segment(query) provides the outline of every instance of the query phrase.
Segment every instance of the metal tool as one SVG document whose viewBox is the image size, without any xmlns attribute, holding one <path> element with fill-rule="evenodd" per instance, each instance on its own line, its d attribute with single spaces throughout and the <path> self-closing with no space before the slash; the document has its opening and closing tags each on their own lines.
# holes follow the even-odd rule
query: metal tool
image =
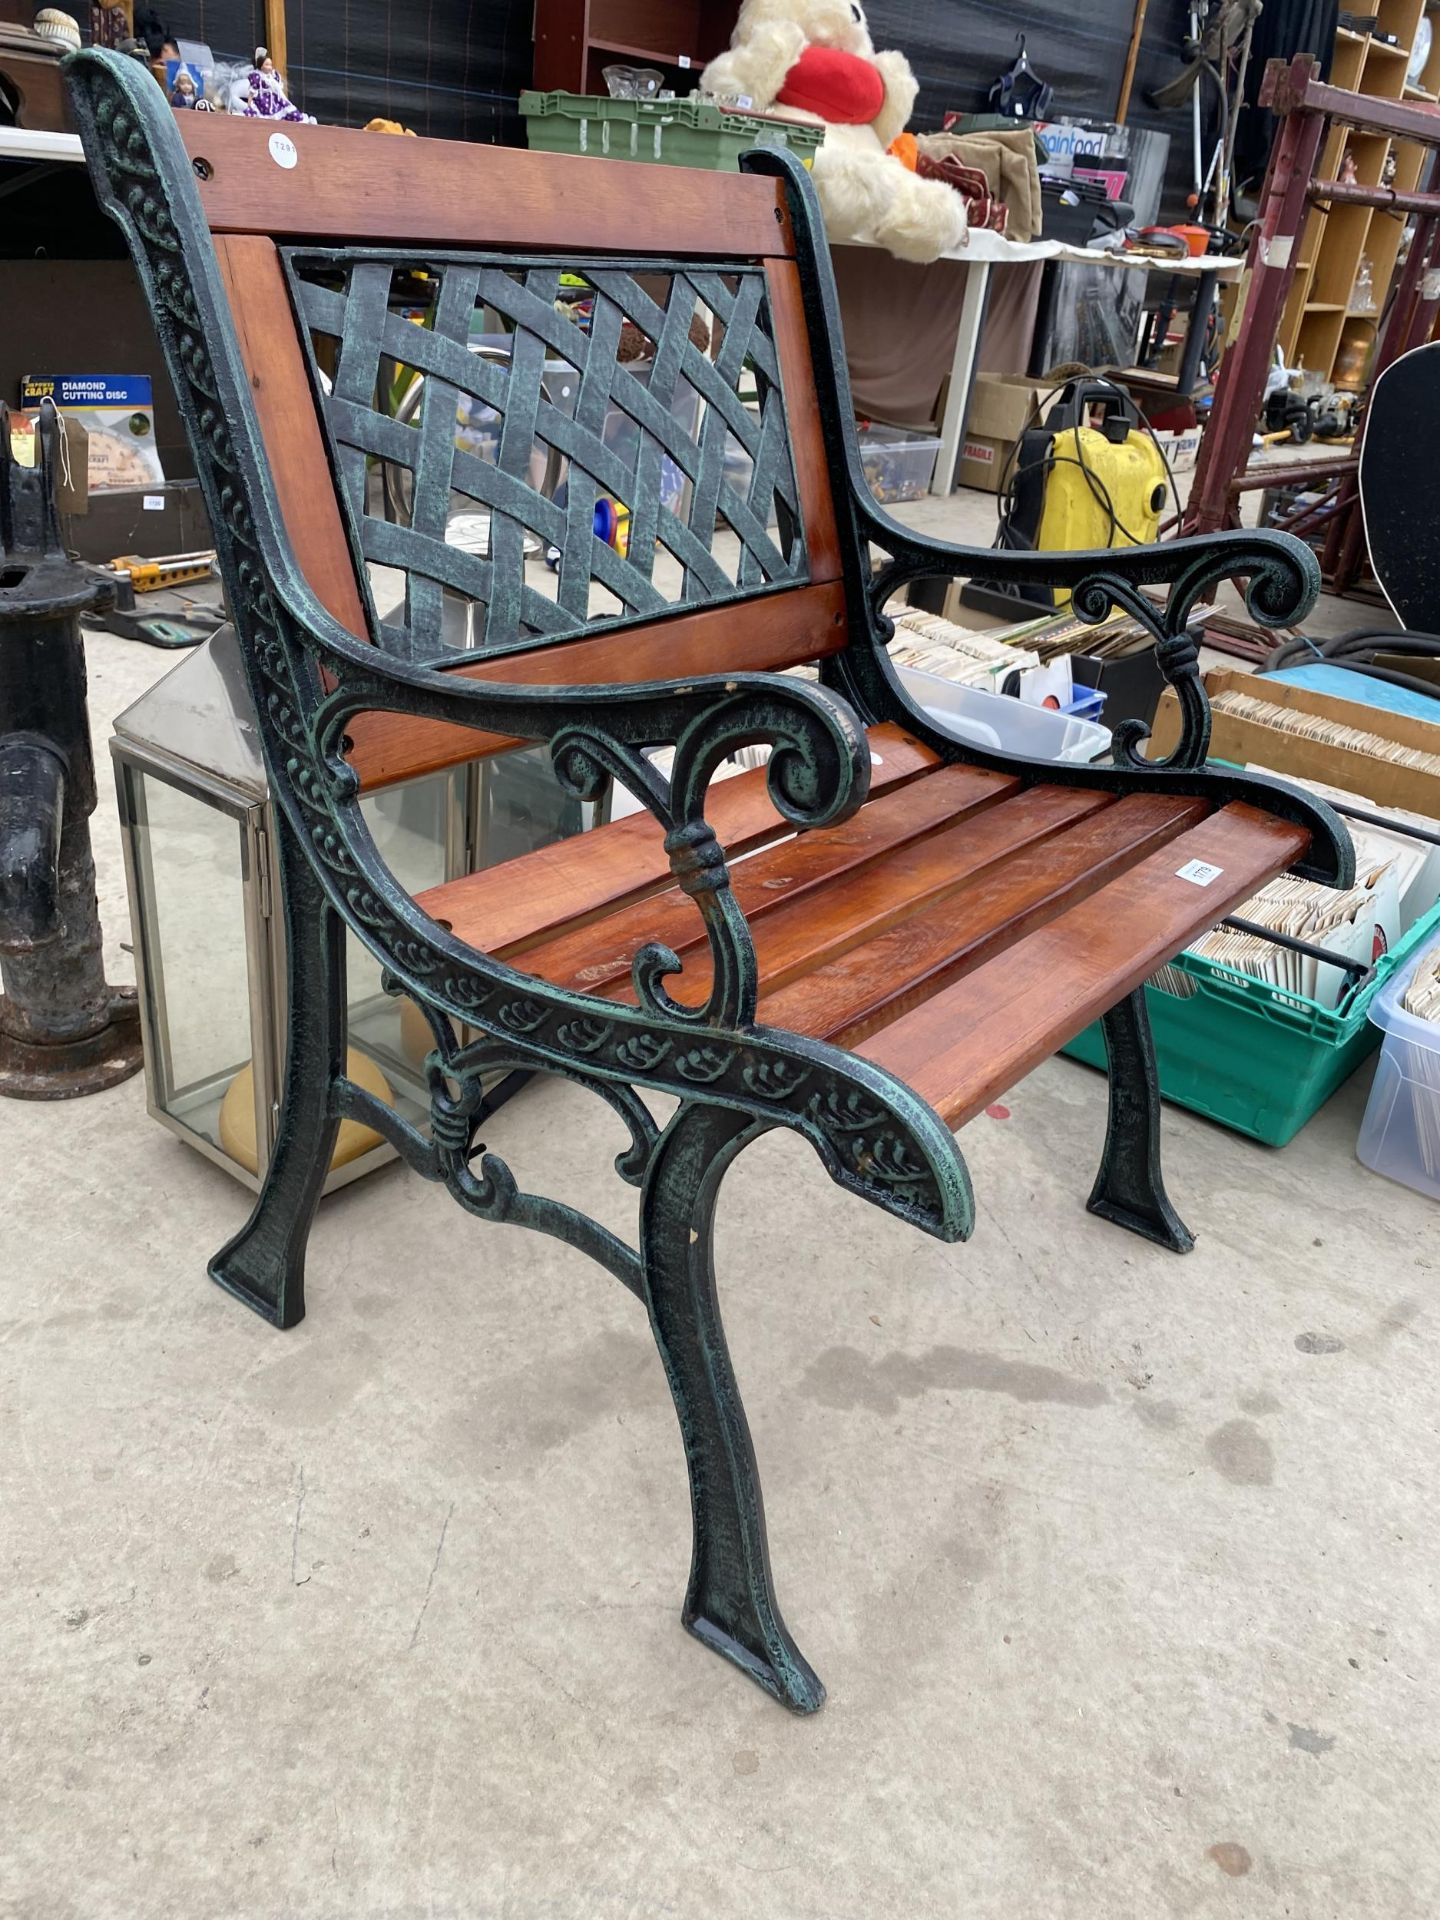
<svg viewBox="0 0 1440 1920">
<path fill-rule="evenodd" d="M 137 555 L 120 556 L 110 562 L 110 569 L 118 575 L 127 578 L 132 591 L 141 593 L 173 588 L 210 578 L 215 570 L 215 551 L 211 549 L 173 555 L 147 558 Z"/>
<path fill-rule="evenodd" d="M 118 636 L 168 650 L 190 648 L 210 638 L 225 621 L 224 609 L 193 604 L 181 610 L 167 610 L 163 613 L 139 613 L 135 590 L 126 574 L 115 575 L 114 603 L 91 615 L 91 622 Z"/>
</svg>

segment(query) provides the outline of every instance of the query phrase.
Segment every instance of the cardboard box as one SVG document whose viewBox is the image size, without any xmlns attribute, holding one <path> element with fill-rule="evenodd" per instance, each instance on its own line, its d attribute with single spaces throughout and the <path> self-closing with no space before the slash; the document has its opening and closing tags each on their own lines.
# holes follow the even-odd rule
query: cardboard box
<svg viewBox="0 0 1440 1920">
<path fill-rule="evenodd" d="M 958 484 L 994 493 L 1002 490 L 1013 449 L 1028 425 L 1034 424 L 1038 406 L 1050 389 L 1045 383 L 1022 376 L 978 375 L 973 383 L 957 475 Z"/>
<path fill-rule="evenodd" d="M 1176 476 L 1194 471 L 1197 463 L 1201 431 L 1197 426 L 1183 431 L 1155 429 L 1155 438 L 1167 458 L 1170 469 Z"/>
<path fill-rule="evenodd" d="M 1214 712 L 1211 757 L 1313 780 L 1367 797 L 1380 805 L 1398 807 L 1440 820 L 1440 775 L 1402 766 L 1362 752 L 1288 734 L 1221 711 Z M 1228 690 L 1329 719 L 1429 753 L 1440 754 L 1440 725 L 1330 696 L 1302 686 L 1229 669 L 1217 669 L 1203 676 L 1210 697 Z M 1148 752 L 1153 757 L 1165 756 L 1179 742 L 1179 710 L 1175 692 L 1167 688 L 1161 699 Z"/>
<path fill-rule="evenodd" d="M 1138 718 L 1149 727 L 1165 685 L 1153 643 L 1138 639 L 1133 650 L 1110 659 L 1079 653 L 1069 655 L 1074 684 L 1103 691 L 1107 702 L 1100 719 L 1111 729 L 1127 718 Z M 965 598 L 968 581 L 932 576 L 912 582 L 907 591 L 908 605 L 935 614 L 963 628 L 977 629 L 976 610 Z M 1012 603 L 1014 621 L 1043 616 L 1044 610 L 1018 601 Z M 997 605 L 984 608 L 985 613 L 998 613 Z"/>
<path fill-rule="evenodd" d="M 61 515 L 82 514 L 88 512 L 89 498 L 88 478 L 89 442 L 87 429 L 77 420 L 61 415 L 63 454 L 56 487 L 57 506 Z M 13 453 L 18 464 L 29 467 L 35 464 L 35 438 L 38 414 L 18 412 L 11 415 L 11 440 Z"/>
<path fill-rule="evenodd" d="M 137 554 L 146 558 L 198 550 L 215 545 L 198 483 L 191 479 L 150 489 L 102 492 L 91 496 L 89 514 L 69 527 L 69 542 L 84 562 L 103 563 L 123 554 Z"/>
<path fill-rule="evenodd" d="M 909 607 L 936 614 L 957 625 L 967 627 L 973 625 L 973 616 L 962 603 L 960 596 L 964 581 L 942 576 L 928 576 L 911 582 L 906 590 L 906 601 Z"/>
</svg>

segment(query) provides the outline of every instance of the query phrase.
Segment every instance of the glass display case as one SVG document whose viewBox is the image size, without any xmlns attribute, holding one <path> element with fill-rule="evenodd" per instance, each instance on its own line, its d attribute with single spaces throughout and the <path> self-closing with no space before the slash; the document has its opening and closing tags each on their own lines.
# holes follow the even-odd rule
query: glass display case
<svg viewBox="0 0 1440 1920">
<path fill-rule="evenodd" d="M 235 636 L 228 626 L 186 658 L 118 719 L 112 740 L 141 1007 L 149 1111 L 158 1121 L 252 1188 L 257 1187 L 275 1140 L 284 1058 L 284 929 L 270 805 L 261 752 Z M 543 750 L 528 749 L 383 789 L 361 803 L 381 856 L 412 894 L 583 829 L 592 813 L 561 791 Z M 421 1128 L 429 1115 L 422 1065 L 433 1040 L 414 1003 L 382 991 L 379 965 L 353 936 L 347 936 L 348 1072 Z M 375 1131 L 346 1120 L 332 1162 L 327 1191 L 395 1157 Z"/>
</svg>

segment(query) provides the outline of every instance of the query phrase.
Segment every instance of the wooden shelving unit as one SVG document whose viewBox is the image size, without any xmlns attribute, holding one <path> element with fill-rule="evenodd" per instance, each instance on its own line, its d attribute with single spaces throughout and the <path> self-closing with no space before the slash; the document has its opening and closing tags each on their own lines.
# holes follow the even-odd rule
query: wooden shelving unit
<svg viewBox="0 0 1440 1920">
<path fill-rule="evenodd" d="M 1243 495 L 1274 486 L 1277 470 L 1306 490 L 1278 524 L 1319 546 L 1322 572 L 1337 595 L 1347 592 L 1365 564 L 1365 525 L 1357 484 L 1366 423 L 1362 413 L 1353 442 L 1317 443 L 1310 458 L 1278 468 L 1270 460 L 1251 467 L 1250 457 L 1283 321 L 1296 338 L 1317 337 L 1321 346 L 1358 321 L 1373 329 L 1373 351 L 1362 348 L 1356 386 L 1376 378 L 1440 329 L 1440 112 L 1395 94 L 1369 95 L 1321 83 L 1313 55 L 1268 61 L 1260 86 L 1259 102 L 1280 118 L 1246 258 L 1250 293 L 1236 338 L 1225 354 L 1181 527 L 1188 535 L 1238 525 Z M 1345 260 L 1361 246 L 1373 252 L 1380 316 L 1358 315 L 1353 277 L 1345 295 Z M 1413 223 L 1406 258 L 1390 273 L 1407 230 L 1391 223 L 1403 211 Z M 1353 179 L 1336 177 L 1337 160 L 1347 152 L 1353 155 Z M 1312 231 L 1315 204 L 1331 209 L 1320 236 Z M 1395 184 L 1385 181 L 1385 156 L 1396 157 Z M 1360 171 L 1379 165 L 1379 184 L 1365 184 Z M 1283 235 L 1303 236 L 1294 247 L 1276 244 Z M 1355 213 L 1375 223 L 1356 233 Z M 1342 337 L 1338 347 L 1348 366 L 1353 358 Z"/>
<path fill-rule="evenodd" d="M 1300 264 L 1282 318 L 1278 341 L 1286 361 L 1330 379 L 1352 379 L 1368 358 L 1401 247 L 1407 216 L 1400 212 L 1349 205 L 1312 210 L 1305 229 Z M 1379 0 L 1377 31 L 1395 35 L 1398 45 L 1340 28 L 1336 37 L 1330 84 L 1381 99 L 1426 104 L 1440 99 L 1440 17 L 1432 17 L 1433 45 L 1416 84 L 1407 83 L 1414 41 L 1432 0 Z M 1340 179 L 1347 155 L 1353 157 L 1357 182 L 1370 187 L 1380 184 L 1391 152 L 1395 158 L 1394 188 L 1407 193 L 1419 187 L 1427 150 L 1417 142 L 1335 126 L 1327 137 L 1318 168 L 1319 178 Z M 1373 297 L 1368 303 L 1359 280 L 1362 261 L 1368 260 Z"/>
<path fill-rule="evenodd" d="M 538 89 L 604 94 L 603 67 L 616 64 L 658 68 L 678 95 L 687 94 L 696 83 L 700 69 L 728 45 L 737 10 L 735 0 L 536 0 L 534 84 Z"/>
</svg>

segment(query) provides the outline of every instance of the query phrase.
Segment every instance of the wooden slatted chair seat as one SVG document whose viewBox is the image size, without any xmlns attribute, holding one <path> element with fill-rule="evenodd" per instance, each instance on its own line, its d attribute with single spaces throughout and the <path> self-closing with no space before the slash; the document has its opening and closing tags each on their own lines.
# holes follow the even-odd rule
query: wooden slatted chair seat
<svg viewBox="0 0 1440 1920">
<path fill-rule="evenodd" d="M 1141 984 L 1155 967 L 1281 870 L 1348 884 L 1354 855 L 1332 812 L 1282 784 L 1207 765 L 1209 723 L 1189 617 L 1219 580 L 1242 576 L 1257 620 L 1297 621 L 1319 586 L 1313 556 L 1288 537 L 1253 532 L 1089 555 L 973 553 L 916 535 L 876 506 L 861 470 L 828 251 L 808 175 L 784 153 L 756 151 L 735 176 L 294 126 L 278 149 L 265 123 L 171 112 L 148 74 L 127 59 L 89 50 L 68 62 L 74 110 L 101 200 L 121 225 L 151 302 L 212 522 L 269 774 L 284 899 L 288 1056 L 278 1127 L 254 1215 L 210 1265 L 218 1283 L 282 1328 L 303 1316 L 305 1248 L 340 1124 L 360 1120 L 476 1217 L 548 1233 L 585 1252 L 643 1299 L 676 1402 L 690 1478 L 696 1548 L 682 1618 L 695 1635 L 796 1711 L 817 1708 L 824 1691 L 785 1627 L 771 1584 L 758 1475 L 716 1302 L 711 1227 L 723 1173 L 750 1141 L 779 1126 L 806 1139 L 838 1186 L 943 1241 L 967 1238 L 976 1217 L 952 1130 L 1096 1016 L 1103 1020 L 1111 1070 L 1109 1125 L 1091 1210 L 1178 1251 L 1190 1245 L 1159 1173 L 1159 1099 Z M 1182 710 L 1181 742 L 1165 762 L 1149 763 L 1127 727 L 1107 767 L 1052 766 L 961 745 L 911 704 L 889 662 L 887 604 L 910 580 L 976 569 L 997 580 L 1064 587 L 1087 619 L 1121 607 L 1148 627 Z M 643 812 L 412 899 L 369 836 L 366 795 L 520 745 L 548 747 L 556 781 L 584 802 L 628 786 Z M 615 1169 L 640 1191 L 635 1246 L 559 1199 L 531 1194 L 480 1137 L 497 1077 L 559 1074 L 610 1105 L 630 1137 Z M 345 929 L 430 1023 L 429 1126 L 416 1128 L 346 1073 Z M 769 747 L 765 770 L 714 778 L 739 748 Z M 609 536 L 608 500 L 628 515 L 628 544 Z"/>
<path fill-rule="evenodd" d="M 1107 794 L 1020 781 L 991 770 L 939 765 L 920 743 L 893 727 L 872 729 L 872 797 L 846 824 L 792 836 L 765 796 L 763 770 L 741 774 L 713 788 L 709 817 L 733 856 L 732 889 L 755 931 L 761 1022 L 853 1048 L 901 1074 L 956 1128 L 1131 991 L 1160 963 L 1307 851 L 1307 832 L 1241 803 L 1214 808 L 1204 797 Z M 704 922 L 692 899 L 669 881 L 652 834 L 634 817 L 423 893 L 417 903 L 467 941 L 560 988 L 635 1003 L 634 959 L 648 941 L 664 942 L 684 966 L 669 986 L 679 1000 L 700 1007 L 713 982 Z M 1221 871 L 1209 889 L 1182 878 L 1179 871 L 1195 862 Z"/>
</svg>

